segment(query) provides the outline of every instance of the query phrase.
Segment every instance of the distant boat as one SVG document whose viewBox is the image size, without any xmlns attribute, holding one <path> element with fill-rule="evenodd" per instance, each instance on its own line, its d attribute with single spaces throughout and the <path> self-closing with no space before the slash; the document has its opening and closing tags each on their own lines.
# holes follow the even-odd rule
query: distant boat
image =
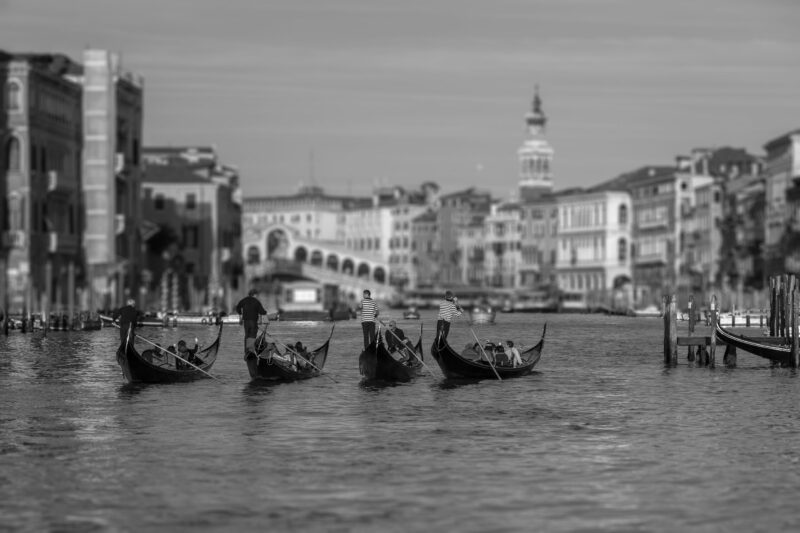
<svg viewBox="0 0 800 533">
<path fill-rule="evenodd" d="M 493 324 L 495 321 L 496 311 L 493 307 L 486 305 L 476 305 L 469 312 L 470 320 L 472 324 Z"/>
<path fill-rule="evenodd" d="M 403 314 L 403 318 L 407 320 L 413 320 L 420 319 L 420 314 L 414 306 L 409 307 Z"/>
<path fill-rule="evenodd" d="M 636 310 L 637 309 L 632 310 L 632 315 L 636 317 L 657 318 L 662 316 L 662 312 L 659 308 L 654 305 L 650 305 L 642 309 Z"/>
<path fill-rule="evenodd" d="M 280 321 L 326 321 L 331 319 L 331 312 L 325 308 L 323 302 L 323 287 L 321 283 L 310 281 L 296 281 L 282 283 L 281 292 L 278 304 Z"/>
</svg>

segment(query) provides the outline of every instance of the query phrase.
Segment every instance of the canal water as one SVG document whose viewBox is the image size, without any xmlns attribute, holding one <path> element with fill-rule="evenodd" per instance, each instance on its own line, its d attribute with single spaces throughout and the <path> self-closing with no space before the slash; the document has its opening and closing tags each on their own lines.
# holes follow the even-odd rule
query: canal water
<svg viewBox="0 0 800 533">
<path fill-rule="evenodd" d="M 214 373 L 219 379 L 167 385 L 126 386 L 114 355 L 118 334 L 112 329 L 86 333 L 12 334 L 0 338 L 0 531 L 795 531 L 799 529 L 800 449 L 800 384 L 794 371 L 771 368 L 757 357 L 739 353 L 738 369 L 691 367 L 682 351 L 678 368 L 665 369 L 662 364 L 662 325 L 660 319 L 567 315 L 499 314 L 495 325 L 475 326 L 478 337 L 534 344 L 548 320 L 547 343 L 535 373 L 525 378 L 464 384 L 445 381 L 429 356 L 432 372 L 402 386 L 362 384 L 358 371 L 361 331 L 358 321 L 337 322 L 326 369 L 332 377 L 272 386 L 251 384 L 242 357 L 242 329 L 227 325 Z M 273 323 L 269 328 L 283 343 L 300 339 L 312 347 L 324 342 L 330 324 Z M 213 327 L 139 330 L 156 341 L 175 342 L 181 338 L 211 342 Z M 436 314 L 429 310 L 420 321 L 397 321 L 414 340 L 421 321 L 426 346 L 431 342 Z M 473 340 L 464 321 L 454 323 L 449 339 L 458 349 Z"/>
</svg>

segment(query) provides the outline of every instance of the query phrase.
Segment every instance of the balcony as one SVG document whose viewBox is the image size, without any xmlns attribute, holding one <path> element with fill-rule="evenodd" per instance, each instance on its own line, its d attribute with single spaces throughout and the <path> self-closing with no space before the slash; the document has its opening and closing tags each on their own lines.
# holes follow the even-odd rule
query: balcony
<svg viewBox="0 0 800 533">
<path fill-rule="evenodd" d="M 125 222 L 126 219 L 124 214 L 116 214 L 114 220 L 115 235 L 120 235 L 124 233 L 126 225 Z"/>
<path fill-rule="evenodd" d="M 658 251 L 646 253 L 641 253 L 634 258 L 634 264 L 638 265 L 653 264 L 667 264 L 668 262 L 667 254 L 665 250 L 661 250 L 663 251 Z"/>
<path fill-rule="evenodd" d="M 27 236 L 25 232 L 21 230 L 7 230 L 2 233 L 2 247 L 9 249 L 22 249 L 27 247 Z"/>
<path fill-rule="evenodd" d="M 47 172 L 47 193 L 53 195 L 69 195 L 72 191 L 70 184 L 65 181 L 64 176 L 55 171 L 52 170 Z"/>
<path fill-rule="evenodd" d="M 73 254 L 77 253 L 78 247 L 78 239 L 77 235 L 71 235 L 55 232 L 48 232 L 48 252 L 52 254 Z"/>
<path fill-rule="evenodd" d="M 669 227 L 669 222 L 668 218 L 658 218 L 656 219 L 652 219 L 640 220 L 638 223 L 638 229 L 649 229 L 663 227 Z"/>
</svg>

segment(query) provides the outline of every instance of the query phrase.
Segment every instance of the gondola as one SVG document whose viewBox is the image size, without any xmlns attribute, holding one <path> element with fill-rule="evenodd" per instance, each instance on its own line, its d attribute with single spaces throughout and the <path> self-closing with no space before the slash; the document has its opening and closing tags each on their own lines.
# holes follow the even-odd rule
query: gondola
<svg viewBox="0 0 800 533">
<path fill-rule="evenodd" d="M 374 342 L 369 345 L 359 356 L 359 369 L 362 376 L 367 380 L 390 382 L 408 382 L 420 374 L 423 367 L 422 326 L 420 326 L 420 337 L 414 348 L 417 358 L 410 354 L 414 359 L 404 363 L 396 360 L 389 351 L 380 330 Z"/>
<path fill-rule="evenodd" d="M 284 382 L 309 379 L 320 375 L 325 364 L 331 339 L 335 328 L 335 322 L 331 328 L 329 336 L 324 344 L 304 356 L 311 364 L 303 368 L 301 360 L 298 366 L 290 364 L 290 353 L 281 353 L 275 345 L 266 341 L 266 329 L 260 333 L 254 344 L 256 351 L 248 351 L 245 355 L 245 360 L 252 380 L 282 381 Z M 274 351 L 278 357 L 270 357 L 265 354 L 268 348 Z"/>
<path fill-rule="evenodd" d="M 718 341 L 781 364 L 789 364 L 791 361 L 791 347 L 788 343 L 784 344 L 779 344 L 767 343 L 757 337 L 751 337 L 735 334 L 727 330 L 718 323 L 716 325 L 716 333 Z"/>
<path fill-rule="evenodd" d="M 121 366 L 125 379 L 130 383 L 165 383 L 190 381 L 200 378 L 210 377 L 207 373 L 215 362 L 220 345 L 222 330 L 222 324 L 220 324 L 218 334 L 213 344 L 194 354 L 203 361 L 197 368 L 187 365 L 183 368 L 177 368 L 173 356 L 159 357 L 152 348 L 139 353 L 136 349 L 133 341 L 120 344 L 117 353 L 117 362 Z"/>
<path fill-rule="evenodd" d="M 463 356 L 454 350 L 446 341 L 437 336 L 431 348 L 431 354 L 439 365 L 445 377 L 452 379 L 497 379 L 495 372 L 485 359 L 473 360 Z M 523 362 L 521 366 L 515 367 L 507 365 L 494 365 L 497 374 L 503 379 L 525 376 L 531 373 L 534 367 L 540 360 L 545 338 L 547 324 L 545 323 L 540 341 L 534 346 L 520 353 Z"/>
</svg>

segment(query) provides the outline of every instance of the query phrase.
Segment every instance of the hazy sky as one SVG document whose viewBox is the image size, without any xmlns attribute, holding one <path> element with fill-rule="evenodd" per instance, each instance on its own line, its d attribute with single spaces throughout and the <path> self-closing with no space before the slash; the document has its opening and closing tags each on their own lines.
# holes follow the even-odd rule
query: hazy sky
<svg viewBox="0 0 800 533">
<path fill-rule="evenodd" d="M 240 166 L 245 196 L 294 192 L 299 183 L 314 180 L 332 193 L 368 194 L 375 181 L 412 186 L 434 179 L 447 191 L 476 184 L 504 197 L 518 184 L 516 151 L 525 137 L 523 118 L 538 82 L 548 123 L 548 137 L 555 150 L 554 170 L 557 189 L 593 184 L 645 164 L 669 164 L 694 147 L 733 145 L 761 154 L 763 143 L 800 125 L 800 0 L 247 0 L 0 0 L 0 49 L 11 51 L 65 52 L 77 59 L 85 46 L 120 51 L 126 68 L 145 76 L 145 143 L 215 145 L 223 161 Z"/>
</svg>

